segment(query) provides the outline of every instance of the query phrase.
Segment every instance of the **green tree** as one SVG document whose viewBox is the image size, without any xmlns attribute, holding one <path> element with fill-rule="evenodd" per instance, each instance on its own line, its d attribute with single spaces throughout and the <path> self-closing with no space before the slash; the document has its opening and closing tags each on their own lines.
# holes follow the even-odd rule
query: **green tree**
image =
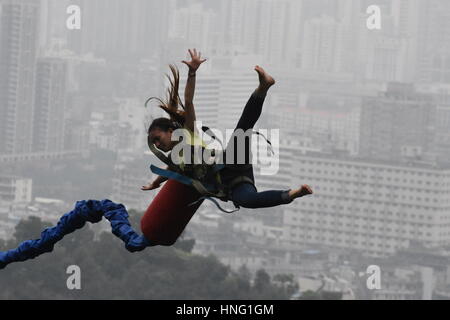
<svg viewBox="0 0 450 320">
<path fill-rule="evenodd" d="M 256 272 L 256 274 L 254 283 L 254 287 L 256 290 L 263 291 L 269 286 L 270 286 L 270 276 L 265 270 L 261 269 Z"/>
<path fill-rule="evenodd" d="M 46 228 L 51 226 L 51 224 L 42 222 L 40 218 L 32 216 L 25 220 L 21 220 L 15 228 L 14 237 L 17 243 L 21 242 L 25 239 L 35 239 L 39 238 L 42 231 Z"/>
<path fill-rule="evenodd" d="M 287 296 L 291 296 L 296 292 L 298 292 L 299 288 L 298 284 L 295 280 L 295 279 L 294 275 L 290 274 L 276 274 L 273 279 L 275 283 L 279 283 L 284 290 L 284 291 Z"/>
<path fill-rule="evenodd" d="M 299 299 L 300 300 L 321 300 L 321 296 L 320 293 L 310 290 L 306 290 Z"/>
<path fill-rule="evenodd" d="M 270 276 L 263 270 L 258 271 L 252 287 L 248 272 L 233 272 L 229 267 L 224 265 L 214 256 L 200 256 L 191 253 L 192 240 L 181 240 L 178 247 L 153 247 L 137 253 L 131 253 L 125 250 L 123 242 L 107 231 L 96 237 L 92 229 L 95 225 L 87 224 L 84 228 L 66 236 L 63 240 L 56 244 L 53 252 L 42 255 L 34 259 L 9 265 L 0 272 L 0 299 L 285 299 L 289 298 L 283 287 L 270 281 Z M 36 218 L 31 218 L 18 223 L 15 235 L 18 242 L 33 238 L 38 238 L 41 231 L 50 224 Z M 76 265 L 81 268 L 82 290 L 68 290 L 66 284 L 68 276 L 66 270 L 69 265 Z M 141 213 L 130 210 L 130 221 L 136 229 Z M 2 244 L 3 249 L 9 249 L 17 245 L 9 241 Z"/>
</svg>

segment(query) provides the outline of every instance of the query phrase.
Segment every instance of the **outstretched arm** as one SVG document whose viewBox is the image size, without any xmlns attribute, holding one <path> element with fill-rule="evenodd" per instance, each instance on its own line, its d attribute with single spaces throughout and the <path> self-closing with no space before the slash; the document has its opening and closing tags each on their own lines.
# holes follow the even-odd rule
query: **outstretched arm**
<svg viewBox="0 0 450 320">
<path fill-rule="evenodd" d="M 189 53 L 191 57 L 191 61 L 182 61 L 182 63 L 186 64 L 189 68 L 188 76 L 184 95 L 185 105 L 185 112 L 186 110 L 185 119 L 185 124 L 187 128 L 193 132 L 195 131 L 194 123 L 196 119 L 194 106 L 193 101 L 195 90 L 195 84 L 196 72 L 202 63 L 206 61 L 206 59 L 201 60 L 201 53 L 196 51 L 196 49 L 191 50 L 189 49 Z"/>
</svg>

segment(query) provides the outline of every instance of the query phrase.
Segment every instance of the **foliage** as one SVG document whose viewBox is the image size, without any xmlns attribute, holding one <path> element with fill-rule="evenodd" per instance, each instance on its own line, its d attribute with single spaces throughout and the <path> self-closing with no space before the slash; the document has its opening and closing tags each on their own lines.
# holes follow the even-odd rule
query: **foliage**
<svg viewBox="0 0 450 320">
<path fill-rule="evenodd" d="M 342 300 L 342 292 L 321 291 L 317 292 L 310 290 L 305 291 L 299 299 L 300 300 Z"/>
<path fill-rule="evenodd" d="M 86 226 L 67 236 L 56 245 L 54 251 L 25 262 L 13 263 L 0 271 L 0 299 L 289 299 L 289 294 L 284 286 L 273 283 L 265 270 L 259 270 L 252 286 L 248 270 L 244 267 L 235 273 L 213 256 L 201 256 L 192 254 L 193 240 L 180 240 L 174 247 L 153 247 L 138 253 L 131 253 L 125 250 L 123 243 L 109 232 L 103 232 L 97 235 L 90 227 Z M 16 228 L 15 239 L 0 243 L 0 250 L 15 247 L 20 241 L 38 237 L 40 232 L 49 225 L 34 217 L 23 221 Z M 69 276 L 66 272 L 69 265 L 78 265 L 81 270 L 81 290 L 69 290 L 66 283 Z M 139 217 L 136 212 L 130 211 L 132 225 L 136 226 Z"/>
</svg>

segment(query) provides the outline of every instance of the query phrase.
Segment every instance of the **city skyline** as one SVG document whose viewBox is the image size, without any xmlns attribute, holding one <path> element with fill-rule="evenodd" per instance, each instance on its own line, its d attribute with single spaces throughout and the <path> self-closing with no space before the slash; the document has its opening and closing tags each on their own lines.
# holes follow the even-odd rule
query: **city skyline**
<svg viewBox="0 0 450 320">
<path fill-rule="evenodd" d="M 222 132 L 233 129 L 247 100 L 259 84 L 254 65 L 262 65 L 277 81 L 269 91 L 256 129 L 280 129 L 277 175 L 265 176 L 255 167 L 256 183 L 259 190 L 295 188 L 306 182 L 316 193 L 309 199 L 301 199 L 290 205 L 257 211 L 241 210 L 248 221 L 236 221 L 236 230 L 247 232 L 255 225 L 255 236 L 274 242 L 284 255 L 286 248 L 316 246 L 360 251 L 370 257 L 388 257 L 411 247 L 414 240 L 429 248 L 450 247 L 450 215 L 448 183 L 450 162 L 450 3 L 445 0 L 220 0 L 0 0 L 0 214 L 7 228 L 17 221 L 13 208 L 23 217 L 33 213 L 28 208 L 39 198 L 39 206 L 46 206 L 45 198 L 69 204 L 82 196 L 108 198 L 123 203 L 130 209 L 145 210 L 158 191 L 142 192 L 139 187 L 154 178 L 147 166 L 158 161 L 148 152 L 147 129 L 152 120 L 163 115 L 154 102 L 145 109 L 144 104 L 149 97 L 165 97 L 170 63 L 177 65 L 181 74 L 179 94 L 182 98 L 188 70 L 182 63 L 189 48 L 197 48 L 207 60 L 198 71 L 194 103 L 198 120 L 204 125 Z M 372 14 L 367 9 L 374 4 L 380 11 L 380 28 L 369 29 L 368 20 Z M 206 254 L 216 240 L 206 233 L 199 236 L 199 252 Z M 68 22 L 75 13 L 66 11 L 70 5 L 80 9 L 80 28 L 69 29 Z M 243 256 L 232 256 L 224 249 L 222 259 L 236 266 Z M 203 205 L 197 216 L 214 215 L 215 207 Z M 187 231 L 196 230 L 202 222 L 196 217 Z M 363 180 L 372 169 L 378 178 Z M 259 256 L 254 264 L 270 263 Z M 11 236 L 6 230 L 0 229 L 0 235 Z"/>
</svg>

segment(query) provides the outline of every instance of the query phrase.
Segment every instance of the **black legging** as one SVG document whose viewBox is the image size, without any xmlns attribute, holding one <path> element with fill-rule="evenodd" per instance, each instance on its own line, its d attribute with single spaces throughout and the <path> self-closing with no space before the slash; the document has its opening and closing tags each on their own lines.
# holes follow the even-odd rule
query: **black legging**
<svg viewBox="0 0 450 320">
<path fill-rule="evenodd" d="M 245 132 L 250 129 L 253 129 L 261 114 L 265 97 L 259 97 L 253 93 L 250 97 L 246 104 L 244 109 L 234 131 L 234 134 L 237 130 L 241 129 Z M 251 164 L 251 141 L 252 135 L 245 136 L 245 164 Z M 237 137 L 232 136 L 228 142 L 227 147 L 228 151 L 228 147 L 235 146 L 233 151 L 234 157 L 233 162 L 234 164 L 238 163 L 237 160 L 239 151 L 243 151 L 238 149 Z M 251 173 L 251 179 L 254 180 L 253 172 L 253 168 L 248 172 Z M 234 143 L 231 142 L 234 140 Z"/>
<path fill-rule="evenodd" d="M 278 206 L 278 205 L 291 203 L 289 202 L 293 201 L 289 199 L 288 191 L 276 190 L 271 190 L 262 192 L 258 192 L 255 186 L 249 183 L 242 183 L 235 186 L 232 190 L 232 201 L 238 205 L 247 208 L 262 208 Z M 254 93 L 253 93 L 246 104 L 242 114 L 234 131 L 241 129 L 245 132 L 250 129 L 253 129 L 261 114 L 265 96 L 260 96 Z M 244 174 L 254 181 L 253 167 L 251 164 L 251 135 L 248 135 L 245 140 L 245 163 L 250 165 Z M 234 163 L 237 163 L 237 138 L 232 136 L 226 147 L 234 145 Z M 230 144 L 230 143 L 234 138 L 234 143 Z"/>
</svg>

